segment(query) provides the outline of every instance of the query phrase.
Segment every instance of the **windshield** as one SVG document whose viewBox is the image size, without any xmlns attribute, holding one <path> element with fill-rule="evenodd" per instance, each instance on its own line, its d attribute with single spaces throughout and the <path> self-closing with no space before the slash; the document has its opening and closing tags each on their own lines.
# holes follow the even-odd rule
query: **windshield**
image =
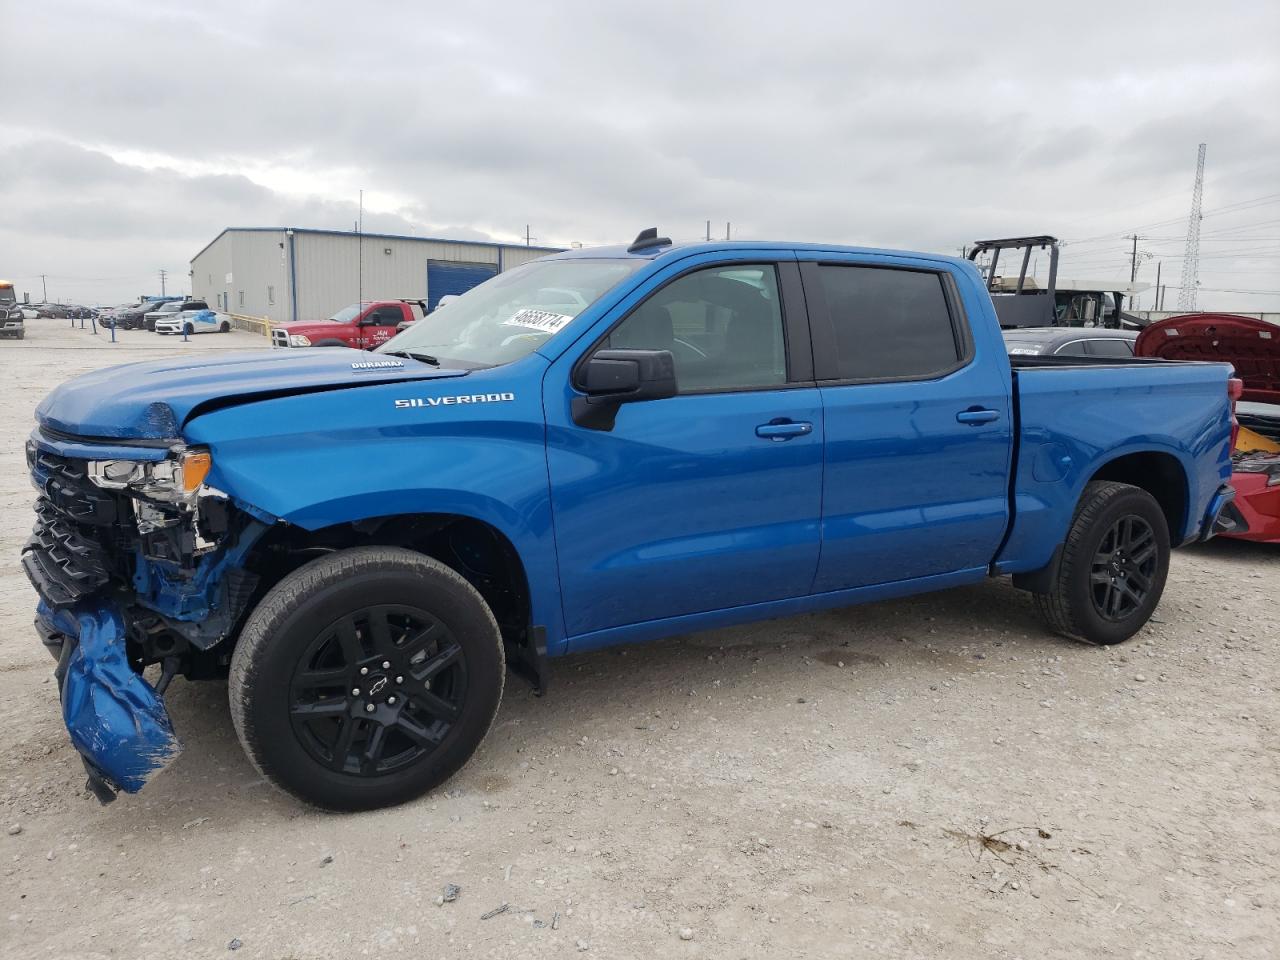
<svg viewBox="0 0 1280 960">
<path fill-rule="evenodd" d="M 161 304 L 155 312 L 162 313 L 174 313 L 180 311 L 182 307 L 182 303 L 179 301 L 172 301 Z"/>
<path fill-rule="evenodd" d="M 361 312 L 361 308 L 359 304 L 346 307 L 336 313 L 328 319 L 333 322 L 345 323 L 349 323 L 355 320 Z"/>
<path fill-rule="evenodd" d="M 7 284 L 0 284 L 0 305 L 11 305 L 16 304 L 16 296 L 13 287 Z"/>
<path fill-rule="evenodd" d="M 566 259 L 535 261 L 497 275 L 436 310 L 379 348 L 377 352 L 418 352 L 475 366 L 490 366 L 514 362 L 536 349 L 609 289 L 643 265 L 646 260 Z"/>
</svg>

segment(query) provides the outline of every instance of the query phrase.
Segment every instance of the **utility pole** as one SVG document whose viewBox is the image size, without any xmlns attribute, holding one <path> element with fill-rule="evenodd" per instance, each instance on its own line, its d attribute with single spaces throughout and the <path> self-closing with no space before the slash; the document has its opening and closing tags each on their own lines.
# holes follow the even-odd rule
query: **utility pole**
<svg viewBox="0 0 1280 960">
<path fill-rule="evenodd" d="M 1154 294 L 1154 302 L 1156 311 L 1160 309 L 1161 272 L 1162 270 L 1162 261 L 1157 261 L 1157 271 Z"/>
<path fill-rule="evenodd" d="M 358 220 L 356 226 L 357 230 L 358 252 L 358 298 L 357 303 L 360 309 L 363 307 L 363 284 L 362 280 L 363 264 L 363 231 L 362 227 L 363 219 L 363 191 L 361 188 L 359 195 Z"/>
<path fill-rule="evenodd" d="M 730 222 L 726 221 L 726 232 L 725 237 L 726 241 L 731 240 L 731 226 Z"/>
<path fill-rule="evenodd" d="M 161 291 L 162 297 L 166 295 L 166 285 L 167 271 L 164 269 L 159 269 L 159 276 L 161 287 Z"/>
<path fill-rule="evenodd" d="M 708 243 L 711 239 L 711 221 L 708 219 L 706 222 L 706 234 L 705 238 Z"/>
<path fill-rule="evenodd" d="M 1139 238 L 1135 233 L 1131 238 L 1133 242 L 1131 257 L 1131 275 L 1130 279 L 1131 287 L 1136 282 L 1137 264 L 1137 242 Z"/>
<path fill-rule="evenodd" d="M 47 294 L 47 290 L 46 275 L 41 274 L 42 286 L 42 302 L 47 303 L 48 301 Z"/>
<path fill-rule="evenodd" d="M 531 246 L 532 239 L 538 239 L 532 237 L 530 233 L 530 225 L 526 223 L 526 232 L 525 236 L 526 242 L 526 247 Z"/>
</svg>

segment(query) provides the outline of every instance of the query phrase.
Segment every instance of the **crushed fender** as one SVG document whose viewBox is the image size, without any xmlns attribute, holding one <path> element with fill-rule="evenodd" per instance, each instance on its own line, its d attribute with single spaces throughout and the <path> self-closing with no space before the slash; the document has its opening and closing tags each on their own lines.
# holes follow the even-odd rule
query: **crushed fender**
<svg viewBox="0 0 1280 960">
<path fill-rule="evenodd" d="M 72 741 L 84 759 L 93 792 L 105 803 L 110 799 L 112 789 L 136 793 L 180 753 L 181 747 L 165 708 L 154 688 L 128 664 L 125 627 L 119 613 L 110 605 L 97 600 L 54 612 L 41 602 L 38 614 L 48 627 L 64 637 L 58 672 L 64 720 Z"/>
</svg>

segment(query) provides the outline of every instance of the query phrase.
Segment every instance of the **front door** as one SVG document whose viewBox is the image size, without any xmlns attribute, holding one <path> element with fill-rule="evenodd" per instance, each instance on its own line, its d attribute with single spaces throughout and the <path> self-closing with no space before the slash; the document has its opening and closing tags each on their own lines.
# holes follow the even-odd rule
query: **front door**
<svg viewBox="0 0 1280 960">
<path fill-rule="evenodd" d="M 815 366 L 824 408 L 826 444 L 824 479 L 822 553 L 815 593 L 983 569 L 992 561 L 1007 528 L 1012 427 L 1007 366 L 1002 342 L 994 334 L 975 339 L 967 323 L 956 279 L 934 261 L 879 263 L 849 255 L 833 255 L 800 265 L 813 333 Z"/>
<path fill-rule="evenodd" d="M 653 292 L 619 317 L 606 337 L 557 361 L 565 373 L 546 377 L 547 443 L 556 539 L 567 632 L 579 650 L 610 641 L 596 631 L 808 594 L 818 562 L 822 459 L 822 413 L 807 340 L 788 335 L 787 326 L 805 323 L 796 263 L 760 261 L 672 269 L 653 280 Z M 581 427 L 572 420 L 569 367 L 592 351 L 606 349 L 668 349 L 674 356 L 680 394 L 672 398 L 622 405 L 610 431 Z"/>
<path fill-rule="evenodd" d="M 364 349 L 372 349 L 386 342 L 396 335 L 397 326 L 405 317 L 400 304 L 385 304 L 372 309 L 362 320 L 358 330 L 359 343 L 356 345 Z"/>
</svg>

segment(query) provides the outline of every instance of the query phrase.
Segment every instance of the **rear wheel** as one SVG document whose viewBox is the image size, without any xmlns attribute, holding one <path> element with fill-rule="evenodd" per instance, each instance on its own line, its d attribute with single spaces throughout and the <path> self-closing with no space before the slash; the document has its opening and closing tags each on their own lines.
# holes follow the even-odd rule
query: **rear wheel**
<svg viewBox="0 0 1280 960">
<path fill-rule="evenodd" d="M 184 334 L 189 336 L 194 333 L 194 329 L 192 324 L 186 322 L 183 329 Z"/>
<path fill-rule="evenodd" d="M 224 333 L 229 332 L 231 328 L 229 322 L 223 321 L 219 328 L 219 332 Z"/>
<path fill-rule="evenodd" d="M 372 809 L 408 801 L 446 780 L 470 758 L 490 727 L 501 698 L 505 668 L 501 638 L 491 612 L 475 589 L 454 571 L 432 558 L 401 548 L 371 547 L 336 552 L 300 568 L 271 590 L 248 619 L 233 656 L 229 692 L 233 722 L 247 754 L 261 773 L 277 786 L 316 806 L 338 810 Z"/>
<path fill-rule="evenodd" d="M 1146 491 L 1131 485 L 1107 481 L 1088 484 L 1075 513 L 1053 585 L 1047 593 L 1034 595 L 1037 608 L 1051 628 L 1064 636 L 1099 644 L 1117 644 L 1131 637 L 1143 627 L 1160 601 L 1167 576 L 1170 554 L 1170 542 L 1166 518 L 1157 501 Z"/>
</svg>

